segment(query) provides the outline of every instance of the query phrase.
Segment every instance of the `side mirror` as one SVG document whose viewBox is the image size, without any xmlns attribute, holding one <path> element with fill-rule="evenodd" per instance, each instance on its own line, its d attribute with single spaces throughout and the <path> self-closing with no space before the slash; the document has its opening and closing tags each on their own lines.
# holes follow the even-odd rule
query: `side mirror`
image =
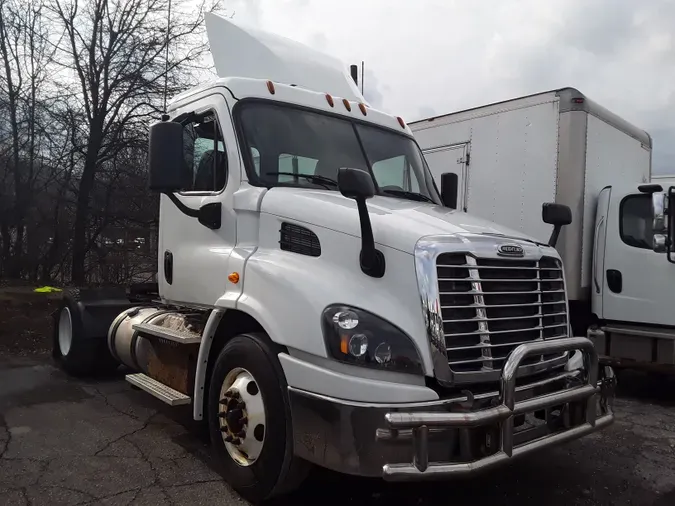
<svg viewBox="0 0 675 506">
<path fill-rule="evenodd" d="M 368 199 L 374 196 L 375 192 L 375 188 L 372 176 L 364 170 L 351 168 L 340 168 L 338 174 L 338 187 L 340 191 L 345 197 L 356 200 L 363 199 Z"/>
<path fill-rule="evenodd" d="M 670 263 L 675 263 L 675 259 L 672 254 L 675 241 L 675 187 L 671 186 L 667 192 L 657 191 L 652 193 L 653 233 L 653 242 L 652 247 L 654 252 L 661 253 L 666 253 L 667 259 Z"/>
<path fill-rule="evenodd" d="M 557 226 L 564 226 L 572 223 L 572 216 L 571 209 L 565 205 L 553 203 L 544 203 L 542 207 L 542 219 L 545 223 Z"/>
<path fill-rule="evenodd" d="M 548 224 L 552 224 L 554 227 L 553 231 L 548 243 L 551 246 L 555 247 L 561 230 L 563 226 L 568 225 L 572 223 L 572 216 L 571 209 L 565 205 L 553 203 L 544 203 L 542 206 L 542 220 Z"/>
<path fill-rule="evenodd" d="M 654 234 L 664 234 L 667 230 L 667 223 L 665 217 L 665 213 L 667 205 L 667 195 L 662 192 L 655 192 L 651 194 L 652 201 L 653 221 L 653 230 Z"/>
<path fill-rule="evenodd" d="M 445 173 L 441 175 L 441 197 L 444 206 L 453 209 L 457 209 L 458 189 L 458 175 L 455 173 Z"/>
<path fill-rule="evenodd" d="M 385 258 L 381 251 L 375 249 L 374 237 L 365 199 L 373 197 L 376 190 L 370 173 L 359 169 L 349 168 L 340 168 L 338 172 L 338 187 L 343 196 L 356 200 L 360 223 L 362 244 L 360 256 L 360 265 L 363 272 L 371 277 L 380 278 L 385 274 Z"/>
<path fill-rule="evenodd" d="M 183 151 L 183 128 L 181 123 L 166 121 L 153 124 L 150 128 L 149 137 L 149 186 L 151 190 L 166 193 L 172 193 L 190 187 L 192 182 L 192 175 L 184 160 Z"/>
</svg>

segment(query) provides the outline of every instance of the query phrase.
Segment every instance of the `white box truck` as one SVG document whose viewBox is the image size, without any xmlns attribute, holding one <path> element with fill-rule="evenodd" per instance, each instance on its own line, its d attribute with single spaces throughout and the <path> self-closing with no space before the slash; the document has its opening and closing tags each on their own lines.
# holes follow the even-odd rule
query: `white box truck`
<svg viewBox="0 0 675 506">
<path fill-rule="evenodd" d="M 340 64 L 295 42 L 240 27 L 210 14 L 206 27 L 220 79 L 178 95 L 161 121 L 149 128 L 150 188 L 161 193 L 157 286 L 134 286 L 127 291 L 77 290 L 66 293 L 56 319 L 53 356 L 70 373 L 83 374 L 115 369 L 121 363 L 131 370 L 126 380 L 171 405 L 190 405 L 194 419 L 206 421 L 227 481 L 249 500 L 258 501 L 289 491 L 303 480 L 309 463 L 351 474 L 397 480 L 440 479 L 476 473 L 548 446 L 578 438 L 612 424 L 613 369 L 600 366 L 591 340 L 570 335 L 565 280 L 560 256 L 552 245 L 536 242 L 523 233 L 447 208 L 448 195 L 439 194 L 409 127 L 400 118 L 370 108 Z M 570 221 L 570 208 L 551 204 L 543 218 L 557 230 Z"/>
<path fill-rule="evenodd" d="M 540 218 L 541 203 L 549 201 L 567 205 L 572 209 L 573 223 L 562 231 L 557 246 L 565 265 L 573 333 L 591 337 L 603 359 L 614 364 L 662 369 L 675 364 L 675 314 L 670 308 L 673 302 L 671 288 L 675 273 L 661 255 L 653 251 L 651 193 L 661 190 L 659 185 L 650 185 L 652 141 L 648 133 L 632 125 L 572 88 L 564 88 L 415 122 L 410 125 L 439 187 L 442 174 L 451 171 L 458 175 L 457 208 L 531 235 L 540 242 L 545 242 L 549 233 Z"/>
</svg>

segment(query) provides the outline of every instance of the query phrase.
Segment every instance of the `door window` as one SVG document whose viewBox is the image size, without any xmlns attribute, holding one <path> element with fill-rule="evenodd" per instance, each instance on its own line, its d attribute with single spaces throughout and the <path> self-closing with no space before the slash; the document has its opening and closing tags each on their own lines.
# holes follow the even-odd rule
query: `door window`
<svg viewBox="0 0 675 506">
<path fill-rule="evenodd" d="M 192 171 L 192 186 L 184 191 L 217 192 L 225 187 L 227 180 L 227 162 L 222 133 L 214 111 L 209 112 L 199 115 L 192 121 L 184 123 L 183 129 L 184 147 L 184 156 L 187 167 Z"/>
<path fill-rule="evenodd" d="M 626 244 L 637 248 L 652 249 L 653 237 L 653 231 L 652 226 L 653 220 L 651 196 L 644 193 L 644 195 L 632 195 L 623 199 L 620 206 L 620 234 L 622 241 Z"/>
</svg>

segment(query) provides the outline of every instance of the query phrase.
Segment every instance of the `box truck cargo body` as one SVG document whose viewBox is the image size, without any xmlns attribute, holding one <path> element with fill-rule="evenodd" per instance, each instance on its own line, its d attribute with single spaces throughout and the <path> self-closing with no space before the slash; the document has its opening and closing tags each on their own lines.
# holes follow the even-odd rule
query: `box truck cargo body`
<svg viewBox="0 0 675 506">
<path fill-rule="evenodd" d="M 590 313 L 590 298 L 595 216 L 598 195 L 605 186 L 620 182 L 635 182 L 635 186 L 650 181 L 652 142 L 648 133 L 634 126 L 572 88 L 564 88 L 414 122 L 410 125 L 439 188 L 441 173 L 453 172 L 458 175 L 458 209 L 526 233 L 545 243 L 551 230 L 541 219 L 542 202 L 554 202 L 567 205 L 572 209 L 573 223 L 562 230 L 557 248 L 563 258 L 572 314 L 577 314 L 580 320 L 574 331 L 583 331 Z"/>
</svg>

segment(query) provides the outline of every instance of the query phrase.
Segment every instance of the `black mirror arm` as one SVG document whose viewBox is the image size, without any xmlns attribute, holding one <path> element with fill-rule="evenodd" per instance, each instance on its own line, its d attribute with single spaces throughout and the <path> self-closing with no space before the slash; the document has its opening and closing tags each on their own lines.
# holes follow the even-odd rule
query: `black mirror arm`
<svg viewBox="0 0 675 506">
<path fill-rule="evenodd" d="M 365 198 L 356 198 L 356 202 L 359 215 L 362 242 L 362 246 L 360 256 L 360 265 L 363 272 L 372 277 L 379 278 L 383 277 L 385 270 L 385 258 L 381 251 L 375 248 L 374 238 Z"/>
<path fill-rule="evenodd" d="M 190 217 L 195 218 L 199 218 L 199 210 L 191 208 L 182 203 L 172 192 L 161 192 L 167 196 L 176 207 L 184 214 Z"/>
<path fill-rule="evenodd" d="M 555 247 L 562 227 L 561 225 L 555 225 L 552 232 L 551 236 L 549 239 L 548 244 L 553 247 Z"/>
<path fill-rule="evenodd" d="M 197 209 L 190 208 L 184 204 L 171 192 L 161 192 L 167 196 L 174 205 L 184 214 L 190 217 L 195 218 L 203 225 L 210 229 L 215 230 L 219 229 L 221 225 L 222 204 L 218 202 L 214 202 L 203 205 L 201 208 Z"/>
</svg>

